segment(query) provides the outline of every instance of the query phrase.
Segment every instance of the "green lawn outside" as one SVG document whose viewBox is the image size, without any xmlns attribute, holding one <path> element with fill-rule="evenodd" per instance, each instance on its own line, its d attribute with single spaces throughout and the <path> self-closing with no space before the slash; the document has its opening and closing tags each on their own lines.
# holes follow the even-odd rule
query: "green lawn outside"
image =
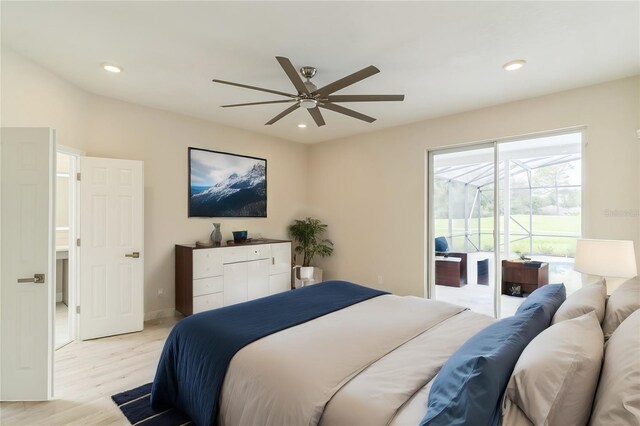
<svg viewBox="0 0 640 426">
<path fill-rule="evenodd" d="M 511 252 L 519 252 L 536 255 L 568 256 L 573 257 L 575 253 L 575 237 L 581 233 L 581 216 L 573 216 L 533 215 L 533 234 L 544 234 L 549 236 L 533 237 L 533 251 L 530 250 L 529 238 L 518 241 L 513 241 L 521 236 L 513 235 L 526 233 L 513 219 L 510 223 L 510 230 L 512 237 Z M 493 217 L 482 217 L 481 222 L 482 233 L 488 233 L 481 236 L 481 250 L 488 251 L 492 249 L 493 245 L 491 233 L 493 229 Z M 436 219 L 436 235 L 448 235 L 448 219 Z M 464 219 L 452 219 L 453 234 L 464 234 Z M 454 237 L 451 242 L 452 250 L 464 250 L 464 237 Z M 469 224 L 469 233 L 476 233 L 470 239 L 477 245 L 477 219 L 473 218 Z M 511 217 L 527 228 L 529 227 L 529 215 L 514 215 Z M 501 229 L 504 217 L 500 217 Z M 503 241 L 503 235 L 501 235 L 501 245 Z"/>
</svg>

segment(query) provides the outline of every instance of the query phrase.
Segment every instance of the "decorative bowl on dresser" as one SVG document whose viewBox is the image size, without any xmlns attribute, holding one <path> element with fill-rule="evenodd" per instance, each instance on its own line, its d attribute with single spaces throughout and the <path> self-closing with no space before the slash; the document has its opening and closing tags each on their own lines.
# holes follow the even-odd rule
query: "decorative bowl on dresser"
<svg viewBox="0 0 640 426">
<path fill-rule="evenodd" d="M 194 245 L 175 245 L 175 298 L 176 310 L 186 316 L 200 312 L 259 298 L 291 289 L 291 241 L 262 239 L 240 245 L 223 245 L 210 248 L 201 248 Z"/>
</svg>

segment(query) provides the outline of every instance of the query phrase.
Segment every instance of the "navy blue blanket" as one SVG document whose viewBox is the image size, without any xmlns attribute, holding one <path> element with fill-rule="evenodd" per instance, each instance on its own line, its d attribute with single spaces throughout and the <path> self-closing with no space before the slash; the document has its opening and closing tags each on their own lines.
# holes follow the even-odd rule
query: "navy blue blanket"
<svg viewBox="0 0 640 426">
<path fill-rule="evenodd" d="M 214 425 L 217 421 L 219 398 L 226 371 L 233 356 L 245 346 L 263 337 L 386 293 L 343 281 L 330 281 L 300 289 L 210 311 L 200 313 L 184 319 L 175 326 L 168 337 L 161 356 L 151 391 L 151 402 L 154 409 L 175 407 L 189 415 L 196 425 Z"/>
</svg>

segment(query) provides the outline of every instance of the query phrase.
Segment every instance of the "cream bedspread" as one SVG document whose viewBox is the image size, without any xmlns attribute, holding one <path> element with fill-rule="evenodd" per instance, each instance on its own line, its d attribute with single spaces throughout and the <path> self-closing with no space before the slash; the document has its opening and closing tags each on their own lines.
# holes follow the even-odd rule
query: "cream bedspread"
<svg viewBox="0 0 640 426">
<path fill-rule="evenodd" d="M 224 381 L 220 403 L 219 424 L 224 425 L 324 425 L 384 425 L 417 424 L 425 414 L 428 387 L 446 359 L 471 336 L 494 320 L 489 317 L 467 311 L 462 307 L 415 297 L 384 295 L 260 339 L 239 351 L 231 361 Z"/>
</svg>

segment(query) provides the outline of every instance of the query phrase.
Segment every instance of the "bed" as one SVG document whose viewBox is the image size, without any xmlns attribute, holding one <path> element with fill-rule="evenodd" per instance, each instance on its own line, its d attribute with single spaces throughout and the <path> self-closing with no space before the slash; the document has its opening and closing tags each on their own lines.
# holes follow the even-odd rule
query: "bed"
<svg viewBox="0 0 640 426">
<path fill-rule="evenodd" d="M 418 424 L 423 416 L 429 385 L 444 362 L 471 336 L 492 322 L 491 318 L 449 304 L 412 297 L 382 295 L 264 338 L 245 347 L 231 361 L 224 383 L 220 402 L 219 425 L 289 424 L 296 425 L 362 425 L 391 424 L 398 417 L 398 424 Z"/>
<path fill-rule="evenodd" d="M 555 312 L 564 300 L 564 285 L 561 298 L 542 307 L 530 296 L 529 310 L 508 320 L 498 321 L 456 305 L 410 296 L 401 297 L 343 282 L 329 282 L 314 286 L 188 317 L 176 326 L 167 340 L 159 364 L 151 395 L 152 405 L 158 409 L 170 406 L 184 411 L 196 424 L 243 425 L 345 425 L 500 424 L 499 414 L 492 405 L 499 403 L 516 361 L 529 342 L 548 326 Z M 476 395 L 492 393 L 492 404 L 482 403 L 485 394 L 474 401 L 462 398 L 458 404 L 465 411 L 426 417 L 426 410 L 438 411 L 438 392 L 461 394 L 448 379 L 461 371 L 459 361 L 476 366 L 478 359 L 490 359 L 494 369 L 486 372 L 492 381 L 471 382 L 483 375 L 473 372 L 460 379 L 466 388 L 476 386 Z M 494 348 L 510 341 L 506 357 Z M 478 420 L 478 409 L 486 419 Z M 519 411 L 522 425 L 528 425 Z"/>
</svg>

